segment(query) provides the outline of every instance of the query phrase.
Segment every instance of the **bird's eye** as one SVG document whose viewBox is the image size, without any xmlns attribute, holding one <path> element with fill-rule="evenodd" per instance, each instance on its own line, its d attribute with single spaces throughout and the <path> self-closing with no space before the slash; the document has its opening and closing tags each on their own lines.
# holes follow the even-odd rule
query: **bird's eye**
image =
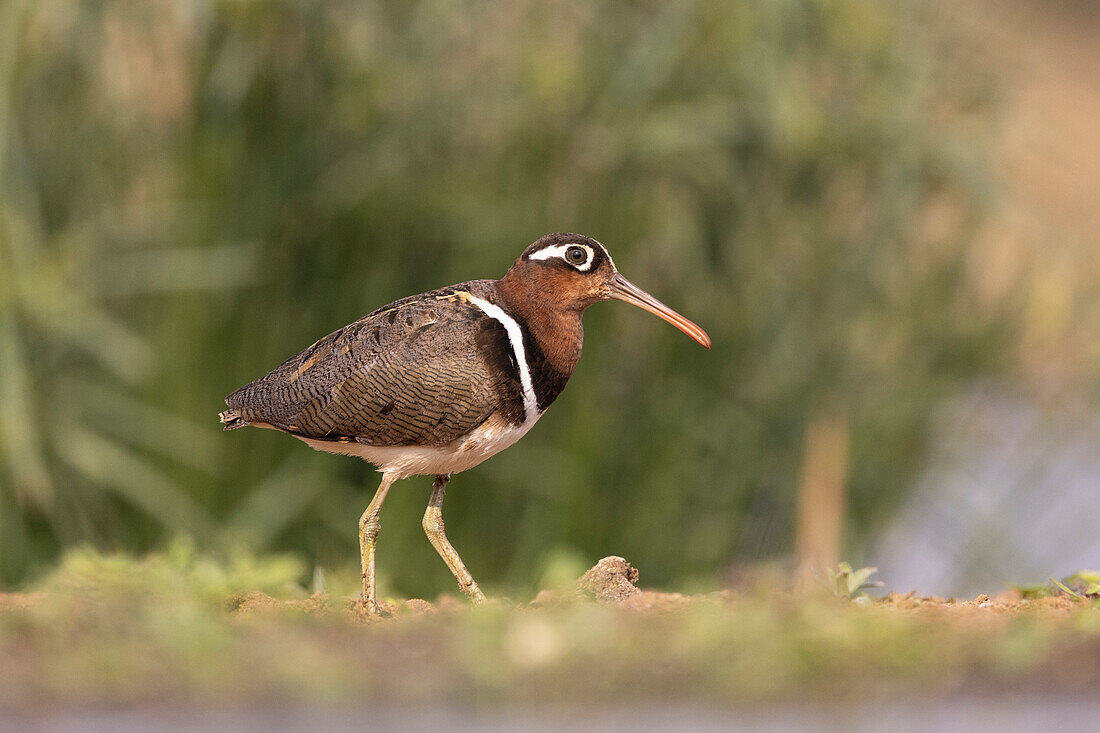
<svg viewBox="0 0 1100 733">
<path fill-rule="evenodd" d="M 566 255 L 569 261 L 575 264 L 581 264 L 585 261 L 587 254 L 583 248 L 579 247 L 573 247 L 568 249 Z"/>
</svg>

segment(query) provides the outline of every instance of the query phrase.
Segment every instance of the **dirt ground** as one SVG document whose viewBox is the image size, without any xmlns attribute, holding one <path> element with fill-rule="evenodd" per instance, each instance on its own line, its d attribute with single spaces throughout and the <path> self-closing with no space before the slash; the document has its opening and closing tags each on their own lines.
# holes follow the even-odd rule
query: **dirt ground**
<svg viewBox="0 0 1100 733">
<path fill-rule="evenodd" d="M 572 588 L 541 591 L 530 603 L 511 607 L 516 611 L 591 602 L 641 614 L 662 613 L 690 613 L 694 608 L 735 603 L 739 593 L 732 590 L 692 595 L 638 588 L 639 571 L 623 558 L 612 556 L 603 559 L 585 573 Z M 879 599 L 864 597 L 862 606 L 898 613 L 973 619 L 1002 619 L 1025 614 L 1037 614 L 1052 621 L 1080 609 L 1083 603 L 1065 594 L 1028 599 L 1019 590 L 1004 590 L 993 596 L 982 594 L 973 599 L 963 600 L 918 595 L 914 592 L 890 593 Z M 288 610 L 311 614 L 334 614 L 365 623 L 384 623 L 404 617 L 456 612 L 464 608 L 466 603 L 453 596 L 444 595 L 435 603 L 422 599 L 411 599 L 385 604 L 387 616 L 373 618 L 365 615 L 357 598 L 335 599 L 323 594 L 315 594 L 304 600 L 280 600 L 258 590 L 232 595 L 225 604 L 232 614 L 243 617 Z M 8 603 L 15 605 L 33 603 L 34 597 L 15 594 Z M 4 609 L 5 597 L 0 593 L 0 610 Z"/>
<path fill-rule="evenodd" d="M 636 586 L 639 572 L 622 557 L 609 557 L 603 559 L 583 575 L 571 589 L 542 590 L 527 606 L 533 608 L 564 605 L 569 603 L 589 601 L 641 612 L 686 610 L 699 603 L 711 603 L 729 596 L 727 592 L 690 596 L 677 593 L 642 590 Z M 339 602 L 323 594 L 316 594 L 304 600 L 282 601 L 262 592 L 250 591 L 232 597 L 226 601 L 232 612 L 240 616 L 290 609 L 312 614 L 341 613 L 352 619 L 365 622 L 385 622 L 388 618 L 453 612 L 461 609 L 466 604 L 453 596 L 444 595 L 435 603 L 422 599 L 409 599 L 394 603 L 383 603 L 387 616 L 373 618 L 366 616 L 358 599 L 344 599 Z M 521 604 L 516 610 L 524 608 Z"/>
<path fill-rule="evenodd" d="M 282 706 L 476 706 L 480 710 L 511 706 L 660 704 L 738 706 L 776 703 L 866 705 L 869 700 L 1047 692 L 1100 698 L 1100 602 L 1073 588 L 1044 587 L 1028 599 L 1018 590 L 961 601 L 894 593 L 881 598 L 838 596 L 826 585 L 796 593 L 767 574 L 734 588 L 695 596 L 639 588 L 639 572 L 621 557 L 606 557 L 573 583 L 541 592 L 528 603 L 493 600 L 476 607 L 454 596 L 392 601 L 388 617 L 365 617 L 356 599 L 287 590 L 286 577 L 251 559 L 247 576 L 221 569 L 207 558 L 179 552 L 144 557 L 104 556 L 88 550 L 68 555 L 57 572 L 31 593 L 0 595 L 0 709 L 20 714 L 104 706 L 254 706 L 276 701 Z M 235 587 L 263 589 L 233 593 Z"/>
</svg>

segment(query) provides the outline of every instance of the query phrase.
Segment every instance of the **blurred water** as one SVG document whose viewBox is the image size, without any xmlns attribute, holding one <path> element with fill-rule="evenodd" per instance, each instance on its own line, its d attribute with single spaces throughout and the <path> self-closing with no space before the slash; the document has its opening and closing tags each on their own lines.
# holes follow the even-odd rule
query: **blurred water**
<svg viewBox="0 0 1100 733">
<path fill-rule="evenodd" d="M 887 587 L 900 591 L 914 589 L 923 594 L 968 596 L 994 592 L 1012 584 L 1044 582 L 1051 576 L 1059 577 L 1100 566 L 1100 416 L 1080 406 L 1049 407 L 992 389 L 979 389 L 943 410 L 934 429 L 935 439 L 928 464 L 891 524 L 876 542 L 870 555 Z"/>
</svg>

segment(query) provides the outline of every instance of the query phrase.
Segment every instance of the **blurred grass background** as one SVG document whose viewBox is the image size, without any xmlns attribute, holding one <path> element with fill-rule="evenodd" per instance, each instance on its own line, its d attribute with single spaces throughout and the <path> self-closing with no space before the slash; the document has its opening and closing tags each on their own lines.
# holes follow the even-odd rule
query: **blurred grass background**
<svg viewBox="0 0 1100 733">
<path fill-rule="evenodd" d="M 356 573 L 356 525 L 378 479 L 366 463 L 314 453 L 286 436 L 259 430 L 222 435 L 215 420 L 224 395 L 327 333 L 392 299 L 466 279 L 500 276 L 525 245 L 547 231 L 581 231 L 607 244 L 624 274 L 709 330 L 716 346 L 707 354 L 670 327 L 624 306 L 600 305 L 588 312 L 585 356 L 564 395 L 525 441 L 453 482 L 446 514 L 450 538 L 484 587 L 520 593 L 608 554 L 622 554 L 642 569 L 647 586 L 717 585 L 732 567 L 792 553 L 798 492 L 815 481 L 814 435 L 843 447 L 843 465 L 824 467 L 845 489 L 843 548 L 853 558 L 898 505 L 921 463 L 934 407 L 978 380 L 1024 384 L 1037 373 L 1019 345 L 1051 347 L 1031 294 L 1038 287 L 1019 253 L 1007 264 L 990 255 L 1003 206 L 995 143 L 1005 82 L 967 35 L 973 18 L 947 4 L 833 0 L 634 2 L 225 2 L 5 0 L 0 15 L 0 584 L 13 587 L 41 574 L 71 544 L 142 552 L 181 534 L 222 553 L 293 551 L 309 566 Z M 405 481 L 388 501 L 378 558 L 385 593 L 434 596 L 453 582 L 419 528 L 430 480 Z"/>
</svg>

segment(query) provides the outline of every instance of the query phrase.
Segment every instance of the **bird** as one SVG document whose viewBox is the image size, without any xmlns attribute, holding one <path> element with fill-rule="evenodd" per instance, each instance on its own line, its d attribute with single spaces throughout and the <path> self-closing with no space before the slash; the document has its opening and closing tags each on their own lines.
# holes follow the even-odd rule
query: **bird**
<svg viewBox="0 0 1100 733">
<path fill-rule="evenodd" d="M 359 524 L 362 589 L 361 606 L 370 617 L 389 614 L 378 600 L 375 579 L 375 555 L 383 503 L 394 481 L 417 475 L 434 475 L 429 503 L 421 522 L 427 537 L 455 577 L 462 592 L 476 605 L 487 599 L 446 536 L 442 513 L 446 485 L 453 474 L 470 469 L 515 443 L 529 431 L 564 388 L 580 357 L 583 339 L 582 312 L 597 302 L 614 299 L 631 303 L 667 321 L 709 350 L 712 341 L 704 330 L 620 275 L 606 247 L 594 238 L 563 231 L 542 236 L 527 247 L 502 278 L 473 280 L 399 299 L 318 340 L 264 376 L 227 395 L 220 419 L 226 431 L 251 425 L 286 432 L 317 450 L 358 457 L 374 465 L 383 477 Z"/>
</svg>

